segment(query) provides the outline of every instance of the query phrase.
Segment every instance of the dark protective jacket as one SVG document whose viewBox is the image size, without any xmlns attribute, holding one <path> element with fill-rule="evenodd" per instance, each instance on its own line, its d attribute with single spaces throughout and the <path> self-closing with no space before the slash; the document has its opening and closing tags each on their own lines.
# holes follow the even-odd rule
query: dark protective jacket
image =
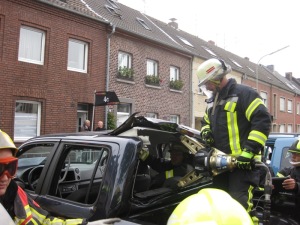
<svg viewBox="0 0 300 225">
<path fill-rule="evenodd" d="M 157 175 L 152 179 L 151 184 L 151 188 L 158 188 L 162 186 L 167 179 L 174 177 L 182 177 L 184 176 L 193 169 L 191 165 L 189 165 L 186 163 L 182 163 L 181 165 L 175 166 L 170 162 L 172 161 L 167 161 L 159 158 L 155 158 L 151 155 L 149 155 L 145 162 L 143 162 L 150 166 L 151 166 L 152 169 L 158 172 L 158 175 Z"/>
<path fill-rule="evenodd" d="M 4 196 L 1 197 L 1 202 L 9 214 L 17 225 L 82 225 L 87 224 L 87 221 L 84 219 L 67 219 L 67 220 L 60 218 L 55 217 L 51 217 L 48 212 L 44 210 L 29 196 L 27 194 L 24 190 L 15 183 L 12 179 Z"/>
<path fill-rule="evenodd" d="M 271 128 L 271 118 L 269 113 L 260 96 L 255 90 L 250 87 L 236 83 L 235 79 L 229 79 L 227 84 L 220 92 L 218 97 L 215 96 L 208 101 L 208 106 L 201 122 L 202 126 L 201 131 L 207 128 L 211 130 L 215 141 L 213 146 L 225 153 L 238 157 L 244 148 L 246 148 L 256 154 L 258 154 L 265 144 Z M 213 106 L 215 103 L 215 108 L 213 113 Z"/>
<path fill-rule="evenodd" d="M 290 175 L 291 178 L 295 179 L 296 183 L 296 190 L 294 192 L 298 197 L 299 199 L 300 195 L 300 167 L 287 167 L 289 168 L 285 168 L 278 172 L 277 175 L 279 177 L 285 177 L 289 175 Z"/>
</svg>

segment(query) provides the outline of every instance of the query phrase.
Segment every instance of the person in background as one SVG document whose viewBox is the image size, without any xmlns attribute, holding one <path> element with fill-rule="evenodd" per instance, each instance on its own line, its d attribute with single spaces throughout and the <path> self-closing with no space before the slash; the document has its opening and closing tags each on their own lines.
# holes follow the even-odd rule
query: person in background
<svg viewBox="0 0 300 225">
<path fill-rule="evenodd" d="M 150 189 L 162 187 L 165 183 L 165 181 L 171 178 L 182 177 L 184 176 L 194 168 L 186 162 L 189 156 L 189 151 L 183 144 L 174 142 L 170 144 L 170 160 L 166 160 L 153 157 L 155 156 L 150 155 L 148 150 L 142 150 L 140 153 L 140 159 L 144 162 L 142 163 L 148 165 L 154 170 L 158 172 L 158 173 L 151 181 Z M 173 185 L 172 181 L 169 185 Z M 176 183 L 176 180 L 173 181 Z"/>
<path fill-rule="evenodd" d="M 197 74 L 199 81 L 199 86 L 208 97 L 207 101 L 207 107 L 201 123 L 202 126 L 200 132 L 202 140 L 208 145 L 216 148 L 226 154 L 231 155 L 237 158 L 237 168 L 231 172 L 226 172 L 221 175 L 213 177 L 213 187 L 218 188 L 227 192 L 243 206 L 249 213 L 254 215 L 252 198 L 254 189 L 259 183 L 260 171 L 254 167 L 254 159 L 258 158 L 259 154 L 264 146 L 270 131 L 271 125 L 271 117 L 258 92 L 251 87 L 237 83 L 234 78 L 229 79 L 225 76 L 232 71 L 230 66 L 221 59 L 212 58 L 202 63 L 197 70 Z M 253 221 L 258 224 L 257 218 L 253 215 Z"/>
<path fill-rule="evenodd" d="M 90 222 L 83 218 L 69 219 L 65 219 L 53 217 L 46 211 L 40 207 L 38 203 L 31 198 L 13 179 L 16 173 L 17 169 L 18 162 L 18 158 L 15 157 L 18 150 L 8 134 L 0 130 L 0 202 L 6 210 L 16 225 L 22 225 L 89 225 L 97 225 L 112 224 L 121 220 L 117 218 L 107 219 Z"/>
<path fill-rule="evenodd" d="M 291 167 L 288 167 L 284 168 L 278 172 L 277 172 L 276 176 L 279 177 L 289 177 L 283 181 L 282 185 L 285 190 L 290 191 L 291 191 L 295 198 L 296 208 L 296 212 L 291 212 L 295 215 L 299 223 L 300 219 L 299 211 L 300 209 L 300 139 L 297 139 L 291 146 L 288 151 L 290 155 L 290 159 Z"/>
<path fill-rule="evenodd" d="M 101 131 L 106 129 L 103 127 L 103 121 L 100 120 L 99 122 L 98 120 L 97 127 L 95 130 L 96 131 Z"/>
<path fill-rule="evenodd" d="M 90 120 L 85 120 L 82 129 L 81 127 L 81 131 L 91 131 L 90 122 Z"/>
</svg>

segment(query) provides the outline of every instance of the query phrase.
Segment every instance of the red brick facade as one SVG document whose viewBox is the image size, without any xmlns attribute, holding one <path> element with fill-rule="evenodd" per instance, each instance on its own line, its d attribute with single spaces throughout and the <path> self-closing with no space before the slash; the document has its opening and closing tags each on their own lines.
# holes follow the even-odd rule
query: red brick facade
<svg viewBox="0 0 300 225">
<path fill-rule="evenodd" d="M 190 79 L 189 75 L 191 72 L 191 57 L 166 49 L 161 46 L 148 43 L 143 40 L 136 38 L 123 36 L 116 32 L 112 37 L 111 42 L 110 83 L 110 89 L 116 91 L 119 97 L 133 100 L 135 112 L 140 112 L 140 115 L 144 115 L 149 112 L 158 114 L 158 118 L 168 120 L 170 119 L 170 115 L 179 115 L 181 124 L 190 125 L 191 121 L 190 112 L 191 107 L 190 96 Z M 126 83 L 117 79 L 118 63 L 118 51 L 126 52 L 132 55 L 132 67 L 134 71 L 134 83 Z M 162 81 L 159 89 L 151 87 L 145 85 L 145 78 L 147 70 L 146 63 L 147 59 L 158 61 L 158 76 Z M 178 67 L 180 72 L 180 78 L 184 84 L 183 88 L 178 92 L 170 90 L 169 86 L 170 78 L 170 66 Z"/>
<path fill-rule="evenodd" d="M 94 90 L 103 90 L 105 87 L 106 65 L 106 48 L 107 38 L 105 24 L 62 10 L 35 1 L 25 0 L 8 1 L 3 0 L 0 6 L 0 64 L 1 72 L 0 81 L 1 83 L 0 94 L 2 104 L 0 110 L 0 128 L 4 130 L 9 134 L 13 136 L 14 132 L 14 113 L 16 100 L 27 100 L 41 102 L 41 134 L 60 132 L 72 132 L 76 131 L 77 112 L 77 104 L 82 103 L 87 103 L 92 104 L 94 100 Z M 45 46 L 45 56 L 43 65 L 24 62 L 18 60 L 18 46 L 20 34 L 20 27 L 24 25 L 42 30 L 46 33 Z M 68 50 L 68 41 L 70 37 L 88 43 L 88 60 L 87 73 L 80 73 L 67 70 Z M 96 120 L 104 117 L 103 106 L 96 109 Z M 90 120 L 92 116 L 92 108 L 90 105 L 89 112 Z"/>
</svg>

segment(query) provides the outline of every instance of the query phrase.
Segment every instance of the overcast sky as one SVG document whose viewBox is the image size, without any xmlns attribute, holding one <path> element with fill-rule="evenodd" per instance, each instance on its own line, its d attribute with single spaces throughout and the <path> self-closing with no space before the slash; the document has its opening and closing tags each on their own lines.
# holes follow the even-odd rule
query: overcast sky
<svg viewBox="0 0 300 225">
<path fill-rule="evenodd" d="M 169 18 L 176 18 L 180 29 L 188 32 L 206 41 L 212 40 L 220 47 L 242 57 L 249 57 L 252 62 L 257 63 L 260 59 L 260 64 L 267 65 L 274 65 L 277 72 L 284 76 L 286 72 L 292 72 L 294 77 L 300 78 L 300 57 L 296 57 L 300 54 L 300 33 L 299 28 L 300 16 L 299 9 L 300 2 L 297 0 L 201 0 L 117 0 L 121 3 L 160 20 L 166 23 L 170 22 Z M 264 56 L 268 54 L 284 47 L 289 45 L 289 47 L 272 55 Z"/>
</svg>

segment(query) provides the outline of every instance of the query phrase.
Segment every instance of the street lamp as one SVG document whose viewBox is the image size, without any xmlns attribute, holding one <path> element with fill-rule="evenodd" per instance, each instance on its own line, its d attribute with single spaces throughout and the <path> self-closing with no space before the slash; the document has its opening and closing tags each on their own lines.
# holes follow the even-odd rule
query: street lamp
<svg viewBox="0 0 300 225">
<path fill-rule="evenodd" d="M 258 67 L 260 62 L 263 58 L 267 56 L 272 55 L 290 46 L 288 45 L 275 51 L 265 55 L 260 58 L 256 66 L 256 89 L 258 93 Z"/>
</svg>

